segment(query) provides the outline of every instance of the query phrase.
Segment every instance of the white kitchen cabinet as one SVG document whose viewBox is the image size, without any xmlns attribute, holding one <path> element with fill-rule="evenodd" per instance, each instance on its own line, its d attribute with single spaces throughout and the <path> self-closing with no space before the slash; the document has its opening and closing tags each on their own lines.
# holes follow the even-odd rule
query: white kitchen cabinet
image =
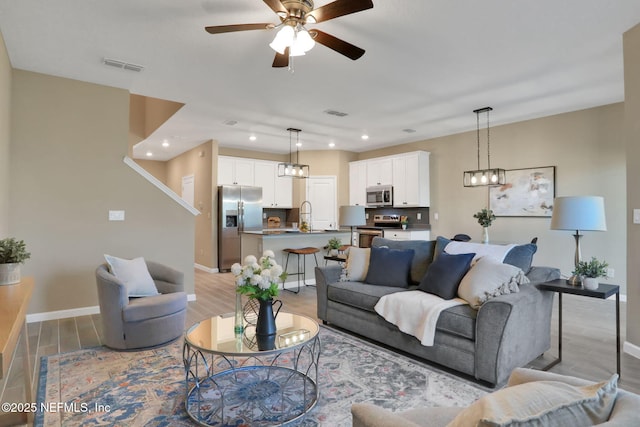
<svg viewBox="0 0 640 427">
<path fill-rule="evenodd" d="M 394 207 L 429 207 L 430 203 L 429 178 L 429 152 L 419 151 L 393 157 L 393 164 Z"/>
<path fill-rule="evenodd" d="M 254 186 L 254 160 L 248 159 L 222 156 L 218 156 L 218 185 L 243 185 Z"/>
<path fill-rule="evenodd" d="M 393 181 L 393 159 L 390 157 L 384 157 L 380 158 L 376 158 L 367 160 L 366 174 L 367 178 L 367 186 L 392 185 Z"/>
<path fill-rule="evenodd" d="M 292 196 L 293 185 L 292 178 L 286 177 L 277 177 L 278 167 L 278 162 L 262 161 L 257 160 L 254 164 L 255 181 L 254 185 L 262 187 L 262 192 L 263 208 L 292 208 L 293 201 Z"/>
<path fill-rule="evenodd" d="M 351 205 L 366 206 L 367 169 L 367 161 L 356 161 L 349 163 L 349 204 Z"/>
<path fill-rule="evenodd" d="M 384 230 L 384 238 L 392 240 L 430 240 L 430 230 Z"/>
</svg>

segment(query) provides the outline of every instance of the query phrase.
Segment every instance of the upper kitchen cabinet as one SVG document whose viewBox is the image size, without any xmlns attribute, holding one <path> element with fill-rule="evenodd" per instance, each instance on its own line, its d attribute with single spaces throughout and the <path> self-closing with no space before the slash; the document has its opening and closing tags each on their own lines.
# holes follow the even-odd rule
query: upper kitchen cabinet
<svg viewBox="0 0 640 427">
<path fill-rule="evenodd" d="M 262 192 L 263 208 L 292 208 L 293 204 L 293 180 L 289 177 L 278 177 L 278 163 L 269 161 L 255 161 L 255 185 L 262 187 Z"/>
<path fill-rule="evenodd" d="M 430 203 L 429 178 L 429 152 L 417 151 L 393 157 L 393 185 L 394 193 L 393 197 L 394 207 L 429 207 Z"/>
<path fill-rule="evenodd" d="M 366 206 L 367 169 L 367 161 L 355 161 L 349 163 L 349 204 L 352 205 Z"/>
<path fill-rule="evenodd" d="M 386 157 L 382 158 L 376 158 L 367 160 L 366 173 L 367 180 L 366 183 L 366 187 L 384 185 L 391 185 L 393 182 L 393 161 L 391 157 Z"/>
<path fill-rule="evenodd" d="M 254 160 L 248 159 L 222 156 L 218 156 L 218 185 L 243 185 L 254 186 Z"/>
</svg>

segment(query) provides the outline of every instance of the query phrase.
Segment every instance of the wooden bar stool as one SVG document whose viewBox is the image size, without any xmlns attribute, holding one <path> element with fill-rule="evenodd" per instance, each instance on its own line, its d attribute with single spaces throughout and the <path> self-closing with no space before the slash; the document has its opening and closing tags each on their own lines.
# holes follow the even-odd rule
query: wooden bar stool
<svg viewBox="0 0 640 427">
<path fill-rule="evenodd" d="M 298 276 L 297 289 L 295 292 L 285 288 L 285 290 L 298 294 L 300 290 L 300 275 L 304 276 L 303 277 L 303 283 L 305 283 L 306 275 L 306 255 L 310 255 L 313 254 L 315 261 L 317 267 L 318 263 L 316 253 L 319 252 L 319 249 L 312 247 L 307 247 L 303 248 L 287 248 L 282 250 L 287 253 L 287 257 L 284 271 L 289 275 L 294 275 Z M 293 273 L 288 273 L 287 269 L 288 265 L 289 257 L 292 253 L 297 256 L 297 272 Z M 300 263 L 302 259 L 302 269 Z M 283 285 L 284 288 L 284 282 Z"/>
</svg>

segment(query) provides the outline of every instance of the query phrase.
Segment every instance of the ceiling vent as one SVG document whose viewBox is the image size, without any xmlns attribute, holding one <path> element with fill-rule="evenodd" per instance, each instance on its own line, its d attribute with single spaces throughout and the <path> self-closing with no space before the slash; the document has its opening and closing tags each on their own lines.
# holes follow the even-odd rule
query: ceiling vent
<svg viewBox="0 0 640 427">
<path fill-rule="evenodd" d="M 103 60 L 103 64 L 113 67 L 136 72 L 141 72 L 144 68 L 143 66 L 129 63 L 113 59 L 105 58 Z"/>
<path fill-rule="evenodd" d="M 231 126 L 235 126 L 238 122 L 239 121 L 233 120 L 225 120 L 223 123 L 226 125 Z"/>
<path fill-rule="evenodd" d="M 341 111 L 332 110 L 328 109 L 330 110 L 325 110 L 324 113 L 335 116 L 340 117 L 344 117 L 348 115 L 348 113 L 340 112 Z"/>
<path fill-rule="evenodd" d="M 401 130 L 406 133 L 415 133 L 416 131 L 415 129 L 408 128 Z"/>
</svg>

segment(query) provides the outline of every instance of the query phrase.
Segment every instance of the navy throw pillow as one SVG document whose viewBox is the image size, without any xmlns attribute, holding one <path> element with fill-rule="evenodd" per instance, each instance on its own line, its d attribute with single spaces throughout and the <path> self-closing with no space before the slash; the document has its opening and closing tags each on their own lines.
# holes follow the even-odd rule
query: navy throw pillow
<svg viewBox="0 0 640 427">
<path fill-rule="evenodd" d="M 526 274 L 530 270 L 532 262 L 533 256 L 537 251 L 537 245 L 530 243 L 516 246 L 511 249 L 504 258 L 503 263 L 512 265 L 519 268 Z"/>
<path fill-rule="evenodd" d="M 414 249 L 392 249 L 384 247 L 372 247 L 371 252 L 369 266 L 365 282 L 369 284 L 386 286 L 407 288 L 411 284 L 410 278 L 411 266 L 414 254 Z"/>
<path fill-rule="evenodd" d="M 437 295 L 444 299 L 449 300 L 455 298 L 457 294 L 459 284 L 469 269 L 471 262 L 475 256 L 475 253 L 459 254 L 454 255 L 443 252 L 438 257 L 429 267 L 418 288 L 420 290 Z"/>
</svg>

